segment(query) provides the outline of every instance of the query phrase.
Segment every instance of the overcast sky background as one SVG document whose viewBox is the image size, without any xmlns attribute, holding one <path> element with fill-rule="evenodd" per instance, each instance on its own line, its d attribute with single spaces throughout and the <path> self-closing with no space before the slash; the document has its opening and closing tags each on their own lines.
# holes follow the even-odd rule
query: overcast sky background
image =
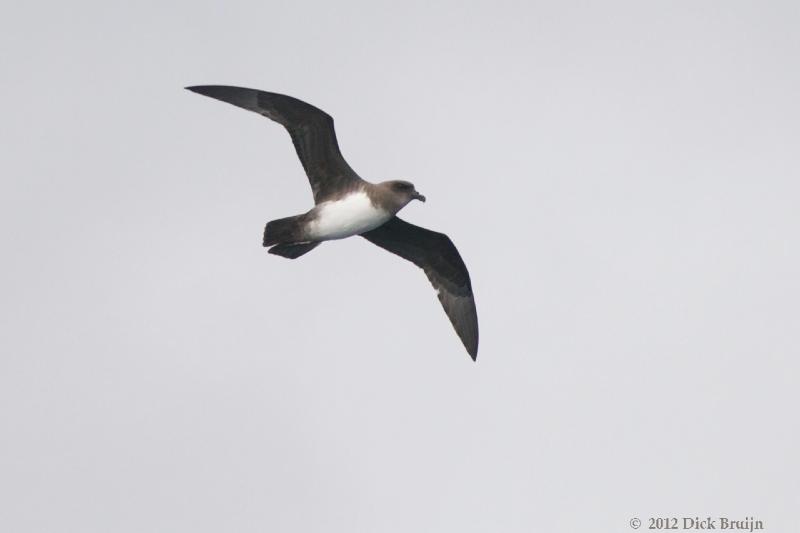
<svg viewBox="0 0 800 533">
<path fill-rule="evenodd" d="M 1 158 L 0 163 L 0 530 L 11 532 L 526 532 L 627 531 L 630 518 L 657 516 L 756 516 L 774 533 L 800 529 L 800 433 L 797 413 L 800 330 L 800 69 L 800 9 L 796 2 L 138 2 L 55 2 L 6 4 L 0 19 Z M 327 243 L 295 262 L 268 255 L 260 245 L 264 222 L 310 209 L 311 192 L 285 130 L 264 118 L 181 89 L 193 84 L 233 84 L 292 94 L 334 115 L 342 153 L 366 180 L 411 179 L 429 200 L 405 208 L 404 219 L 451 235 L 470 269 L 481 323 L 481 346 L 477 365 L 468 358 L 421 271 L 361 239 Z"/>
</svg>

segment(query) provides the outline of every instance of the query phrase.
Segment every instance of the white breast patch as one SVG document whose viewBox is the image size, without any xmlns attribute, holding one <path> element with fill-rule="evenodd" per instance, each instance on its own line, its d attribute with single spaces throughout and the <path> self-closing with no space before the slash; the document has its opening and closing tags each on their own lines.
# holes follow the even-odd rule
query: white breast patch
<svg viewBox="0 0 800 533">
<path fill-rule="evenodd" d="M 316 217 L 308 226 L 308 236 L 315 240 L 325 240 L 340 239 L 359 234 L 373 229 L 383 224 L 391 218 L 391 214 L 374 206 L 366 192 L 356 192 L 336 201 L 324 202 L 315 207 Z"/>
</svg>

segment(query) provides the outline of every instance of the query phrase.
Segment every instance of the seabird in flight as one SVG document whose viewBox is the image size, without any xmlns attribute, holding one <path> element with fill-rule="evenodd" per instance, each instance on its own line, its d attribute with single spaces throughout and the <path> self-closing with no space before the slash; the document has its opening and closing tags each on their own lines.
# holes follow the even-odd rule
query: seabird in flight
<svg viewBox="0 0 800 533">
<path fill-rule="evenodd" d="M 376 245 L 413 263 L 423 270 L 432 284 L 447 315 L 470 356 L 476 360 L 478 348 L 478 322 L 470 278 L 466 267 L 452 241 L 446 235 L 415 226 L 399 218 L 395 215 L 412 200 L 425 201 L 425 197 L 417 192 L 413 184 L 407 181 L 395 180 L 373 183 L 364 180 L 348 165 L 339 150 L 332 117 L 316 107 L 289 96 L 239 87 L 210 85 L 186 87 L 191 91 L 258 113 L 279 123 L 288 130 L 313 192 L 315 206 L 306 213 L 267 222 L 262 245 L 269 247 L 269 253 L 295 259 L 312 250 L 324 241 L 360 235 Z"/>
</svg>

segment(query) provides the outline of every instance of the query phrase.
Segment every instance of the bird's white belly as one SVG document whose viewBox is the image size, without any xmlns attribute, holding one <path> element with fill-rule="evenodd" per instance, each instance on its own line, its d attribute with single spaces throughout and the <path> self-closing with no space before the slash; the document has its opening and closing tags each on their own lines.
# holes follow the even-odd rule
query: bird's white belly
<svg viewBox="0 0 800 533">
<path fill-rule="evenodd" d="M 368 195 L 364 192 L 356 192 L 336 201 L 324 202 L 315 207 L 316 215 L 313 221 L 308 226 L 308 236 L 314 240 L 325 240 L 340 239 L 359 234 L 374 229 L 389 220 L 391 214 L 374 206 Z"/>
</svg>

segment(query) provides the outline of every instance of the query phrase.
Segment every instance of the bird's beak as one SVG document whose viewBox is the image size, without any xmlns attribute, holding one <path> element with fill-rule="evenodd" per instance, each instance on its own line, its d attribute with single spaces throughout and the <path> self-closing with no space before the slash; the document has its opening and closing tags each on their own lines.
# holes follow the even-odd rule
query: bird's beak
<svg viewBox="0 0 800 533">
<path fill-rule="evenodd" d="M 426 197 L 415 191 L 415 192 L 412 198 L 415 199 L 416 199 L 424 203 L 426 201 Z"/>
</svg>

